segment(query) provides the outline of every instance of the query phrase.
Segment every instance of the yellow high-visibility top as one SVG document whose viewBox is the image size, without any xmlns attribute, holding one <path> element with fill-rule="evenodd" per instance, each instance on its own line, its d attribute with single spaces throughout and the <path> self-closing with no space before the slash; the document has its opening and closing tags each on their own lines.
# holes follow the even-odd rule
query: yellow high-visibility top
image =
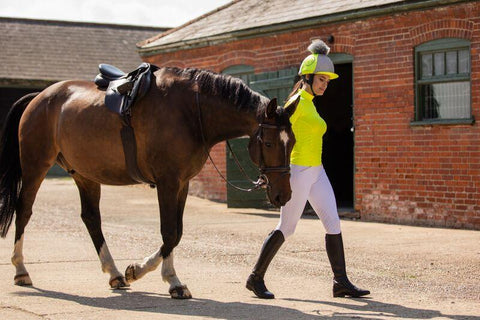
<svg viewBox="0 0 480 320">
<path fill-rule="evenodd" d="M 296 141 L 291 154 L 291 164 L 305 166 L 318 166 L 322 164 L 322 156 L 323 136 L 327 129 L 327 125 L 317 112 L 312 100 L 315 97 L 302 89 L 290 99 L 295 100 L 300 94 L 300 100 L 294 114 L 289 118 Z"/>
</svg>

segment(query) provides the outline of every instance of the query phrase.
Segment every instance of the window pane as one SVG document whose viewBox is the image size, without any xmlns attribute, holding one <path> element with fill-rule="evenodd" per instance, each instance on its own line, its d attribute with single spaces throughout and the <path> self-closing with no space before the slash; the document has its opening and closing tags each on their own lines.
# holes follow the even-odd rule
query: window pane
<svg viewBox="0 0 480 320">
<path fill-rule="evenodd" d="M 422 86 L 423 119 L 461 119 L 470 118 L 470 83 L 467 81 L 461 82 L 440 83 Z"/>
<path fill-rule="evenodd" d="M 432 71 L 433 69 L 432 59 L 432 55 L 430 54 L 425 54 L 427 55 L 422 55 L 422 78 L 425 77 L 431 77 L 433 73 Z"/>
<path fill-rule="evenodd" d="M 462 50 L 458 52 L 459 60 L 459 73 L 468 73 L 470 72 L 469 59 L 469 51 L 467 50 Z"/>
<path fill-rule="evenodd" d="M 444 75 L 445 73 L 444 54 L 443 52 L 439 53 L 435 53 L 434 56 L 434 63 L 435 75 Z"/>
<path fill-rule="evenodd" d="M 423 116 L 422 114 L 423 119 L 437 119 L 438 117 L 438 104 L 435 100 L 433 96 L 433 89 L 431 85 L 426 85 L 422 87 L 422 92 Z"/>
<path fill-rule="evenodd" d="M 447 74 L 456 74 L 457 72 L 457 51 L 451 51 L 446 53 L 447 69 Z"/>
</svg>

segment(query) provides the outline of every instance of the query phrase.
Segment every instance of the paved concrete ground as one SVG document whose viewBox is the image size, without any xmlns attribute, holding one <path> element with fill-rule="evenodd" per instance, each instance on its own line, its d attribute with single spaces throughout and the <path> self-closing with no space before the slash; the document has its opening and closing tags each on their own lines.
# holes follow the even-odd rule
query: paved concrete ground
<svg viewBox="0 0 480 320">
<path fill-rule="evenodd" d="M 6 240 L 0 240 L 0 319 L 331 319 L 480 319 L 480 231 L 439 229 L 370 223 L 343 220 L 342 224 L 349 274 L 353 283 L 373 291 L 370 297 L 361 299 L 333 298 L 331 294 L 331 273 L 323 244 L 323 229 L 320 222 L 313 218 L 302 219 L 295 235 L 288 240 L 276 256 L 266 277 L 268 287 L 278 296 L 275 300 L 259 300 L 244 288 L 244 283 L 254 263 L 264 238 L 277 222 L 278 212 L 247 209 L 227 209 L 226 205 L 192 197 L 187 202 L 184 237 L 175 252 L 177 275 L 189 286 L 194 298 L 190 300 L 171 300 L 158 270 L 133 283 L 130 290 L 109 290 L 107 275 L 102 273 L 93 245 L 79 216 L 80 206 L 78 194 L 72 180 L 45 180 L 37 199 L 32 220 L 27 229 L 24 251 L 28 269 L 33 281 L 33 287 L 13 286 L 14 267 L 9 263 L 13 245 L 13 227 Z M 118 267 L 123 271 L 130 262 L 139 261 L 156 250 L 160 244 L 158 209 L 155 190 L 144 187 L 112 187 L 104 186 L 101 205 L 104 232 Z"/>
</svg>

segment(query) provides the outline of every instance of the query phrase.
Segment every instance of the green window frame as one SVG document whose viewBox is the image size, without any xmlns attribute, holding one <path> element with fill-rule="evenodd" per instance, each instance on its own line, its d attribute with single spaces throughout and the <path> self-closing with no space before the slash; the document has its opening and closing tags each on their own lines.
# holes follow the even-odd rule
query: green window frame
<svg viewBox="0 0 480 320">
<path fill-rule="evenodd" d="M 415 120 L 411 125 L 438 124 L 465 124 L 474 122 L 471 107 L 471 71 L 470 42 L 463 39 L 448 38 L 430 41 L 415 47 Z"/>
<path fill-rule="evenodd" d="M 253 66 L 240 64 L 241 65 L 236 65 L 230 66 L 226 68 L 222 71 L 222 74 L 226 74 L 239 78 L 245 82 L 247 85 L 249 81 L 249 76 L 254 74 L 254 68 Z"/>
</svg>

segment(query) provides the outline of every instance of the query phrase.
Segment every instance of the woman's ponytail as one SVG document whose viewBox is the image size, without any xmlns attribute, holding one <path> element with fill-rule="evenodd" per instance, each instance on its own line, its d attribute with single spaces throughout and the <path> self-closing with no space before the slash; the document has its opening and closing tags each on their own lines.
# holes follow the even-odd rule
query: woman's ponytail
<svg viewBox="0 0 480 320">
<path fill-rule="evenodd" d="M 302 86 L 304 84 L 304 80 L 303 77 L 296 82 L 292 90 L 288 96 L 285 102 L 285 103 L 289 101 L 291 97 L 295 95 Z"/>
</svg>

